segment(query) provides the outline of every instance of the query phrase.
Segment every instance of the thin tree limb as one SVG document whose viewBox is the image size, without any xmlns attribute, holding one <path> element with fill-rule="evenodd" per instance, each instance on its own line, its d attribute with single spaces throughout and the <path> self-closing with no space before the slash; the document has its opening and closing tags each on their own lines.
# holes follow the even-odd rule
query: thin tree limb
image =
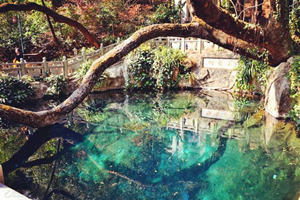
<svg viewBox="0 0 300 200">
<path fill-rule="evenodd" d="M 96 38 L 80 23 L 72 19 L 59 14 L 56 12 L 46 7 L 39 5 L 35 3 L 17 4 L 13 4 L 3 3 L 5 4 L 0 4 L 0 13 L 5 13 L 9 11 L 29 11 L 34 10 L 42 12 L 47 15 L 52 17 L 54 21 L 67 24 L 79 30 L 89 42 L 97 48 L 101 48 Z"/>
<path fill-rule="evenodd" d="M 60 42 L 55 33 L 55 31 L 53 25 L 52 26 L 51 20 L 49 16 L 49 15 L 46 14 L 47 19 L 49 27 L 51 31 L 54 41 L 57 45 L 59 50 L 60 50 L 61 54 L 65 55 L 65 52 Z M 42 3 L 45 8 L 46 6 L 46 5 L 44 1 L 45 0 L 42 0 Z"/>
</svg>

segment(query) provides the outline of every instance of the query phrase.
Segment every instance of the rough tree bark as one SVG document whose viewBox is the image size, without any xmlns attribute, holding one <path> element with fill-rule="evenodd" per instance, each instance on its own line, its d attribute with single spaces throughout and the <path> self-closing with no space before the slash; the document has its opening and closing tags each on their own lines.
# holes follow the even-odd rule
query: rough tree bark
<svg viewBox="0 0 300 200">
<path fill-rule="evenodd" d="M 149 26 L 139 30 L 126 40 L 109 52 L 100 58 L 94 61 L 79 87 L 75 90 L 71 96 L 58 106 L 52 109 L 39 112 L 28 111 L 1 104 L 0 105 L 0 117 L 4 117 L 14 121 L 35 127 L 41 127 L 53 124 L 66 114 L 70 112 L 80 104 L 89 93 L 105 69 L 117 62 L 124 56 L 137 47 L 148 40 L 156 37 L 163 36 L 195 37 L 209 40 L 218 45 L 228 49 L 233 50 L 242 55 L 247 55 L 255 59 L 260 59 L 256 55 L 248 54 L 248 49 L 256 49 L 260 51 L 267 50 L 270 52 L 269 63 L 275 66 L 288 58 L 288 50 L 283 42 L 290 43 L 290 38 L 279 23 L 274 22 L 271 27 L 263 28 L 256 26 L 250 26 L 247 23 L 237 20 L 226 11 L 219 8 L 211 1 L 201 0 L 192 0 L 187 2 L 193 17 L 192 23 L 186 24 L 165 24 Z M 276 33 L 270 32 L 271 30 Z"/>
<path fill-rule="evenodd" d="M 35 3 L 17 4 L 13 4 L 3 3 L 5 4 L 0 4 L 0 13 L 4 13 L 10 11 L 29 11 L 34 10 L 42 12 L 46 14 L 47 15 L 52 17 L 54 21 L 67 24 L 79 30 L 89 42 L 97 48 L 100 48 L 100 45 L 96 38 L 81 24 L 78 22 L 72 19 L 59 14 L 56 12 L 46 7 L 39 5 Z"/>
<path fill-rule="evenodd" d="M 229 13 L 225 10 L 221 8 L 216 6 L 212 1 L 202 0 L 188 0 L 187 3 L 189 7 L 194 21 L 204 21 L 209 25 L 217 29 L 221 30 L 230 35 L 245 41 L 257 45 L 256 50 L 268 50 L 270 54 L 270 57 L 272 60 L 270 64 L 275 66 L 289 58 L 289 53 L 291 46 L 291 39 L 289 31 L 286 27 L 286 24 L 282 24 L 274 19 L 270 19 L 269 24 L 263 28 L 257 25 L 247 23 L 238 19 L 236 19 Z M 283 19 L 286 15 L 282 15 Z"/>
</svg>

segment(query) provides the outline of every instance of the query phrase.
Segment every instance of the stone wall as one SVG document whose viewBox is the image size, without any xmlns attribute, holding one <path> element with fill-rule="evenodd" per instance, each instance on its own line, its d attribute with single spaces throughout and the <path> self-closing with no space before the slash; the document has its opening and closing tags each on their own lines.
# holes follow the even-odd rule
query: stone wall
<svg viewBox="0 0 300 200">
<path fill-rule="evenodd" d="M 235 68 L 238 64 L 239 56 L 230 51 L 221 48 L 217 46 L 212 44 L 210 48 L 208 47 L 204 48 L 207 50 L 201 52 L 201 54 L 197 53 L 189 53 L 188 56 L 194 65 L 192 72 L 195 79 L 192 83 L 187 80 L 183 80 L 179 83 L 179 87 L 184 88 L 197 88 L 213 90 L 231 90 L 235 84 L 236 74 Z M 103 88 L 97 89 L 97 91 L 106 91 L 110 90 L 123 89 L 124 87 L 126 75 L 126 63 L 120 62 L 110 67 L 104 72 L 107 77 L 104 84 L 103 83 Z"/>
<path fill-rule="evenodd" d="M 106 91 L 110 90 L 123 89 L 125 84 L 125 80 L 126 68 L 124 62 L 118 62 L 110 67 L 104 71 L 104 73 L 107 77 L 103 84 L 102 83 L 103 87 L 102 88 L 95 90 L 98 91 Z"/>
<path fill-rule="evenodd" d="M 231 90 L 235 84 L 235 81 L 237 73 L 234 69 L 238 66 L 239 56 L 230 51 L 217 47 L 217 51 L 213 46 L 214 50 L 209 50 L 201 52 L 201 54 L 192 54 L 188 55 L 194 64 L 195 62 L 195 67 L 191 70 L 194 77 L 194 81 L 184 80 L 180 82 L 179 86 L 183 88 L 196 88 L 212 90 Z"/>
</svg>

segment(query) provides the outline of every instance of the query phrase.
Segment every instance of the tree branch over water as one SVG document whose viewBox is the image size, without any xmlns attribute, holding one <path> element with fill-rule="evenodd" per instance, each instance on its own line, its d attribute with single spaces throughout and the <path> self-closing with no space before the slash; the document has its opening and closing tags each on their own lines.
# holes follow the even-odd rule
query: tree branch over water
<svg viewBox="0 0 300 200">
<path fill-rule="evenodd" d="M 126 40 L 100 58 L 94 61 L 79 87 L 62 103 L 53 109 L 35 112 L 20 109 L 6 105 L 0 104 L 0 116 L 20 123 L 35 127 L 43 127 L 57 122 L 65 115 L 74 109 L 86 98 L 105 69 L 116 63 L 123 57 L 143 43 L 151 39 L 162 36 L 193 37 L 206 39 L 220 46 L 233 51 L 237 53 L 257 60 L 261 59 L 259 53 L 250 55 L 249 50 L 257 50 L 258 52 L 269 51 L 269 64 L 275 66 L 284 61 L 289 57 L 290 43 L 290 37 L 286 31 L 280 24 L 271 20 L 269 25 L 265 28 L 261 28 L 241 21 L 237 21 L 226 11 L 217 7 L 211 1 L 195 0 L 187 1 L 193 17 L 193 22 L 188 24 L 164 24 L 148 26 L 139 30 Z M 65 18 L 51 10 L 33 3 L 19 5 L 9 4 L 4 4 L 0 5 L 0 13 L 6 12 L 10 10 L 18 11 L 39 10 L 44 12 L 58 21 Z M 79 23 L 71 19 L 71 23 Z"/>
</svg>

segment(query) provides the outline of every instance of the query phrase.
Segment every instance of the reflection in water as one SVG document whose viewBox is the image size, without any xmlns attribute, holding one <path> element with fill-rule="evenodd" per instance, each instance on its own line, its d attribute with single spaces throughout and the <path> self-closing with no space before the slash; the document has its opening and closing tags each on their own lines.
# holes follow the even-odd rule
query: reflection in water
<svg viewBox="0 0 300 200">
<path fill-rule="evenodd" d="M 39 129 L 30 138 L 19 151 L 9 158 L 1 161 L 8 185 L 35 198 L 43 199 L 198 199 L 295 199 L 299 196 L 300 175 L 298 154 L 300 147 L 292 126 L 283 122 L 275 121 L 259 112 L 255 103 L 250 107 L 246 107 L 247 112 L 242 111 L 236 112 L 231 96 L 226 93 L 214 92 L 207 93 L 185 92 L 160 95 L 142 95 L 126 96 L 121 93 L 115 93 L 110 96 L 92 96 L 68 117 L 69 121 L 69 128 L 59 124 Z M 7 142 L 4 151 L 14 143 Z M 56 139 L 61 138 L 63 144 L 58 143 Z"/>
</svg>

